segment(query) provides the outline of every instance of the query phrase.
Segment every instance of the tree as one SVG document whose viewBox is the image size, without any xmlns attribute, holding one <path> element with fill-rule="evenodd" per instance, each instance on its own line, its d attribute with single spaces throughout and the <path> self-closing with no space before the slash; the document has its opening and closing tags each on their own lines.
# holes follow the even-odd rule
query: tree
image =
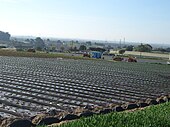
<svg viewBox="0 0 170 127">
<path fill-rule="evenodd" d="M 92 42 L 91 41 L 87 41 L 86 44 L 91 46 L 92 44 Z"/>
<path fill-rule="evenodd" d="M 28 49 L 27 52 L 31 52 L 35 53 L 36 52 L 35 49 Z"/>
<path fill-rule="evenodd" d="M 77 39 L 75 43 L 78 44 L 79 44 L 79 41 Z"/>
<path fill-rule="evenodd" d="M 38 37 L 34 40 L 39 43 L 43 43 L 44 41 L 39 37 Z"/>
<path fill-rule="evenodd" d="M 58 41 L 56 42 L 61 44 L 62 43 L 61 40 L 56 40 Z"/>
<path fill-rule="evenodd" d="M 48 37 L 47 42 L 50 42 L 50 39 Z"/>
<path fill-rule="evenodd" d="M 75 51 L 77 51 L 78 50 L 76 46 L 72 49 Z"/>
<path fill-rule="evenodd" d="M 107 50 L 113 49 L 114 48 L 110 45 L 108 45 L 107 48 Z"/>
<path fill-rule="evenodd" d="M 51 49 L 53 52 L 56 50 L 56 46 L 54 45 L 53 46 L 52 44 Z"/>
<path fill-rule="evenodd" d="M 154 51 L 159 51 L 163 53 L 166 52 L 170 52 L 170 47 L 166 48 L 155 48 Z"/>
<path fill-rule="evenodd" d="M 146 47 L 152 50 L 154 48 L 149 44 L 145 44 Z"/>
<path fill-rule="evenodd" d="M 89 50 L 94 51 L 105 52 L 106 50 L 107 49 L 96 47 L 98 48 L 94 47 L 90 47 Z"/>
<path fill-rule="evenodd" d="M 43 40 L 39 37 L 38 36 L 35 40 L 35 47 L 36 49 L 41 51 L 41 50 L 45 49 L 45 44 Z"/>
<path fill-rule="evenodd" d="M 24 40 L 27 42 L 30 42 L 30 40 L 28 39 Z"/>
<path fill-rule="evenodd" d="M 105 44 L 103 43 L 99 43 L 95 42 L 95 45 L 100 46 L 105 46 Z"/>
<path fill-rule="evenodd" d="M 126 47 L 126 51 L 133 51 L 134 46 L 130 45 Z"/>
<path fill-rule="evenodd" d="M 87 50 L 87 47 L 85 45 L 81 45 L 79 49 L 81 51 Z"/>
<path fill-rule="evenodd" d="M 170 52 L 170 47 L 169 47 L 165 50 L 168 52 Z"/>
<path fill-rule="evenodd" d="M 136 51 L 143 52 L 151 52 L 152 50 L 152 46 L 148 44 L 143 45 L 142 43 L 140 46 L 139 44 L 136 48 Z"/>
<path fill-rule="evenodd" d="M 65 48 L 63 46 L 60 48 L 62 52 L 63 52 Z"/>
<path fill-rule="evenodd" d="M 124 54 L 126 50 L 125 49 L 121 49 L 120 51 L 119 49 L 119 54 Z"/>
<path fill-rule="evenodd" d="M 42 51 L 43 49 L 40 47 L 36 47 L 37 52 L 38 51 Z"/>
<path fill-rule="evenodd" d="M 0 46 L 0 50 L 2 48 L 8 48 L 5 46 Z"/>
<path fill-rule="evenodd" d="M 159 51 L 163 53 L 164 52 L 166 52 L 166 49 L 162 48 L 157 48 L 153 50 L 155 51 Z"/>
<path fill-rule="evenodd" d="M 160 50 L 162 53 L 166 52 L 166 49 L 162 48 Z"/>
</svg>

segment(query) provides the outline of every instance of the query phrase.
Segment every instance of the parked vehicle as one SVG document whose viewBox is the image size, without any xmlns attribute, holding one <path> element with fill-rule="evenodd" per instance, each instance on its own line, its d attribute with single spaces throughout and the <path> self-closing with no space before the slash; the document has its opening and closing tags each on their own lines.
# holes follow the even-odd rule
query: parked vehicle
<svg viewBox="0 0 170 127">
<path fill-rule="evenodd" d="M 133 57 L 126 58 L 128 59 L 118 56 L 114 57 L 113 58 L 114 61 L 119 61 L 132 62 L 137 62 L 137 59 Z"/>
<path fill-rule="evenodd" d="M 136 58 L 130 57 L 127 59 L 127 62 L 137 62 Z"/>
<path fill-rule="evenodd" d="M 117 61 L 121 61 L 125 60 L 121 57 L 117 56 L 112 58 L 114 59 L 112 60 Z"/>
<path fill-rule="evenodd" d="M 83 53 L 83 57 L 89 57 L 90 59 L 90 54 L 88 53 Z"/>
</svg>

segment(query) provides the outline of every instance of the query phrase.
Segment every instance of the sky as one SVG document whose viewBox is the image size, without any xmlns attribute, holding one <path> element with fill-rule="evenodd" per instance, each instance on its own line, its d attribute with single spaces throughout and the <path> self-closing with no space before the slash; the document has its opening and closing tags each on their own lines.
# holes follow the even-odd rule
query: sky
<svg viewBox="0 0 170 127">
<path fill-rule="evenodd" d="M 0 0 L 0 31 L 8 32 L 12 35 L 38 36 L 43 37 L 69 38 L 88 39 L 98 40 L 113 41 L 117 41 L 125 39 L 130 42 L 151 43 L 155 43 L 170 44 L 170 0 Z"/>
</svg>

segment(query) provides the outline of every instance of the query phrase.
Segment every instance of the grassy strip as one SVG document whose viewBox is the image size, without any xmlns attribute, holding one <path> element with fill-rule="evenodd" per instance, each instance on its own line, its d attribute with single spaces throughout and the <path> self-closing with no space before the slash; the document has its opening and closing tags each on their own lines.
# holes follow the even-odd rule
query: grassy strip
<svg viewBox="0 0 170 127">
<path fill-rule="evenodd" d="M 163 104 L 149 107 L 143 110 L 140 110 L 132 112 L 131 112 L 111 113 L 106 115 L 100 115 L 87 118 L 82 118 L 79 120 L 72 122 L 67 123 L 60 126 L 61 127 L 170 127 L 170 103 L 165 103 Z"/>
<path fill-rule="evenodd" d="M 74 59 L 90 59 L 92 58 L 87 58 L 80 56 L 69 56 L 64 54 L 63 52 L 63 54 L 59 53 L 61 54 L 57 53 L 59 54 L 56 53 L 54 54 L 42 52 L 38 52 L 34 53 L 30 52 L 19 51 L 18 53 L 18 51 L 10 50 L 0 50 L 0 56 L 6 56 L 21 57 L 29 57 L 44 58 L 59 58 Z"/>
</svg>

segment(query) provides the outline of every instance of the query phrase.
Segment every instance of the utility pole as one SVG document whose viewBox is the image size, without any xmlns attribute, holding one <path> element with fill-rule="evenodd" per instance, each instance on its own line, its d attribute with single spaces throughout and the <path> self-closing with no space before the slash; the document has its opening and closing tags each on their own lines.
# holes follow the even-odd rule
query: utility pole
<svg viewBox="0 0 170 127">
<path fill-rule="evenodd" d="M 73 51 L 73 39 L 71 42 L 71 48 Z"/>
<path fill-rule="evenodd" d="M 170 52 L 169 54 L 169 61 L 167 61 L 167 64 L 170 65 Z"/>
<path fill-rule="evenodd" d="M 124 47 L 125 45 L 125 36 L 124 38 Z"/>
<path fill-rule="evenodd" d="M 121 43 L 121 38 L 120 40 L 120 50 L 122 46 Z"/>
</svg>

